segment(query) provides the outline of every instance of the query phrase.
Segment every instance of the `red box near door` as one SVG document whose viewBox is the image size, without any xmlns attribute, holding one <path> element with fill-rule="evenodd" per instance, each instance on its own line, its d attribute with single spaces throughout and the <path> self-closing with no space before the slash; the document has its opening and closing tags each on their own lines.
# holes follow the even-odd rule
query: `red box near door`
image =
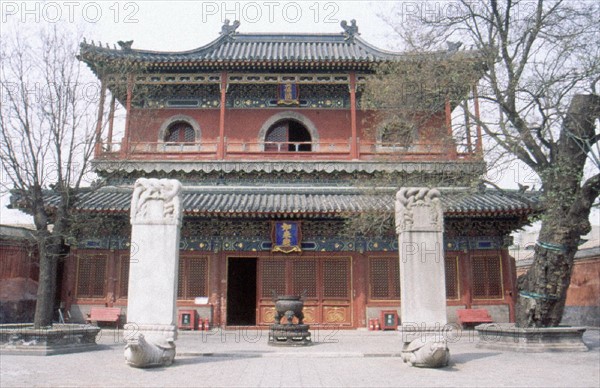
<svg viewBox="0 0 600 388">
<path fill-rule="evenodd" d="M 381 312 L 380 322 L 381 326 L 381 330 L 396 330 L 398 325 L 398 318 L 397 311 L 393 310 L 385 310 Z"/>
<path fill-rule="evenodd" d="M 178 328 L 186 330 L 197 330 L 198 324 L 197 314 L 196 310 L 180 310 L 178 316 Z"/>
</svg>

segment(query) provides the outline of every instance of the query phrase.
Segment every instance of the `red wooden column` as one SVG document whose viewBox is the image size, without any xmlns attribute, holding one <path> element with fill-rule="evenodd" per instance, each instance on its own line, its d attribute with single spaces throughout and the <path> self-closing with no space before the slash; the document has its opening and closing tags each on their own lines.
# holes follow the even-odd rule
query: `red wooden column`
<svg viewBox="0 0 600 388">
<path fill-rule="evenodd" d="M 473 150 L 471 132 L 471 125 L 469 113 L 469 104 L 468 100 L 469 99 L 465 100 L 465 105 L 463 109 L 464 114 L 465 126 L 466 133 L 467 147 L 467 151 L 470 157 L 473 153 Z"/>
<path fill-rule="evenodd" d="M 359 159 L 358 137 L 357 132 L 356 107 L 356 72 L 352 71 L 350 74 L 350 82 L 349 86 L 350 90 L 351 120 L 351 134 L 350 155 L 352 159 Z"/>
<path fill-rule="evenodd" d="M 477 132 L 476 147 L 476 152 L 483 155 L 482 135 L 481 131 L 480 118 L 480 110 L 479 103 L 477 86 L 475 84 L 472 89 L 474 98 L 475 109 L 476 123 Z"/>
<path fill-rule="evenodd" d="M 126 111 L 126 115 L 124 136 L 120 153 L 122 157 L 128 154 L 129 152 L 130 128 L 131 113 L 133 86 L 133 74 L 129 74 L 127 82 L 127 90 Z"/>
<path fill-rule="evenodd" d="M 107 137 L 107 151 L 110 152 L 112 151 L 113 134 L 114 122 L 115 104 L 116 100 L 114 94 L 113 94 L 111 98 L 111 100 L 109 110 L 108 123 L 109 125 Z"/>
<path fill-rule="evenodd" d="M 212 326 L 221 324 L 221 296 L 223 291 L 221 290 L 222 284 L 221 280 L 220 255 L 218 252 L 210 252 L 208 256 L 209 258 L 209 283 L 210 287 L 209 296 L 209 303 L 211 306 L 212 312 L 210 325 Z M 225 296 L 226 294 L 226 288 L 225 290 Z"/>
<path fill-rule="evenodd" d="M 451 115 L 452 113 L 451 108 L 451 104 L 448 96 L 446 96 L 445 105 L 445 120 L 447 129 L 448 143 L 448 154 L 451 159 L 456 159 L 457 155 L 456 145 L 454 144 L 452 130 L 452 126 Z"/>
<path fill-rule="evenodd" d="M 360 251 L 356 251 L 352 256 L 353 274 L 352 302 L 354 315 L 353 320 L 353 327 L 367 327 L 366 311 L 368 288 L 367 282 L 368 276 L 368 256 Z"/>
<path fill-rule="evenodd" d="M 220 102 L 220 107 L 219 130 L 219 139 L 217 149 L 217 159 L 224 159 L 225 155 L 225 106 L 226 102 L 227 82 L 227 72 L 224 70 L 221 74 L 220 93 L 221 91 Z"/>
<path fill-rule="evenodd" d="M 105 80 L 103 78 L 101 81 L 101 89 L 99 101 L 98 113 L 95 134 L 95 139 L 94 156 L 97 157 L 101 154 L 102 150 L 102 129 L 104 109 L 106 90 L 107 89 Z"/>
<path fill-rule="evenodd" d="M 113 307 L 116 300 L 116 289 L 118 278 L 118 273 L 119 269 L 118 262 L 118 254 L 114 249 L 110 249 L 107 254 L 108 262 L 108 271 L 107 292 L 106 299 L 107 307 Z"/>
<path fill-rule="evenodd" d="M 473 282 L 472 277 L 472 267 L 471 260 L 472 252 L 469 250 L 468 252 L 460 254 L 460 259 L 462 273 L 459 275 L 461 279 L 462 299 L 466 309 L 472 308 L 473 301 L 472 298 L 472 286 Z"/>
</svg>

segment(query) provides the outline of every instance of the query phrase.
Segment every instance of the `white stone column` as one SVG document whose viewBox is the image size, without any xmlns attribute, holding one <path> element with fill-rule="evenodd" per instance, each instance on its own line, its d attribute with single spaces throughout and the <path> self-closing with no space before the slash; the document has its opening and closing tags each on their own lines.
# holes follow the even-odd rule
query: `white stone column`
<svg viewBox="0 0 600 388">
<path fill-rule="evenodd" d="M 132 226 L 128 297 L 127 320 L 125 335 L 127 342 L 125 349 L 126 362 L 131 366 L 140 367 L 171 365 L 175 355 L 175 342 L 177 334 L 176 299 L 177 295 L 180 230 L 182 217 L 181 202 L 181 185 L 179 181 L 167 179 L 140 178 L 135 183 L 131 206 L 131 222 Z"/>
<path fill-rule="evenodd" d="M 446 365 L 449 357 L 442 331 L 447 322 L 446 305 L 445 270 L 443 240 L 443 213 L 439 197 L 440 193 L 437 189 L 423 188 L 403 188 L 396 194 L 396 228 L 399 238 L 399 259 L 401 295 L 401 317 L 404 345 L 404 360 L 415 366 L 437 367 Z M 433 359 L 425 362 L 421 359 Z"/>
</svg>

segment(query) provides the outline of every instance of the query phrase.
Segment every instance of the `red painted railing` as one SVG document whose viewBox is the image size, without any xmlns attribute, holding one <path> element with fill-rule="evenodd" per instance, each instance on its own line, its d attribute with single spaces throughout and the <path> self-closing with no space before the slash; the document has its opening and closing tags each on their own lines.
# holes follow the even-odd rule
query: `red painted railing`
<svg viewBox="0 0 600 388">
<path fill-rule="evenodd" d="M 226 140 L 223 160 L 260 159 L 295 159 L 346 160 L 351 159 L 351 145 L 349 140 L 341 140 L 314 142 L 250 142 L 238 140 Z M 102 159 L 147 159 L 158 160 L 162 159 L 201 160 L 216 160 L 219 141 L 209 141 L 184 143 L 154 142 L 130 142 L 127 150 L 122 149 L 121 143 L 102 143 L 95 158 Z M 459 145 L 450 147 L 440 143 L 414 143 L 408 146 L 403 144 L 359 141 L 359 147 L 358 152 L 360 159 L 374 160 L 378 158 L 391 159 L 417 159 L 421 160 L 466 159 L 480 157 L 476 152 L 469 151 L 465 152 L 465 147 Z"/>
</svg>

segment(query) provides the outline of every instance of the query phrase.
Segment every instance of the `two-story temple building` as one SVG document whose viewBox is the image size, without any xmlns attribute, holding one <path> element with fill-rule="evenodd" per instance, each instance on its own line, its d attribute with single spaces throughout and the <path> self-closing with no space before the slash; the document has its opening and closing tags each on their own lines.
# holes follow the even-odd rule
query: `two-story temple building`
<svg viewBox="0 0 600 388">
<path fill-rule="evenodd" d="M 456 322 L 455 309 L 486 306 L 496 321 L 508 321 L 513 318 L 514 263 L 508 254 L 509 233 L 527 222 L 527 218 L 535 209 L 531 202 L 521 194 L 476 186 L 484 170 L 481 135 L 474 124 L 461 129 L 469 136 L 458 139 L 452 136 L 452 113 L 462 101 L 449 97 L 439 109 L 424 109 L 410 142 L 398 142 L 378 129 L 375 112 L 360 105 L 363 85 L 379 63 L 405 60 L 405 54 L 381 50 L 360 39 L 356 25 L 342 22 L 343 32 L 328 34 L 249 34 L 238 32 L 239 22 L 225 23 L 218 39 L 200 48 L 183 52 L 157 52 L 133 48 L 132 42 L 120 42 L 117 49 L 82 42 L 79 59 L 87 64 L 101 81 L 102 90 L 94 168 L 104 180 L 102 187 L 82 195 L 76 204 L 77 212 L 88 220 L 79 231 L 63 270 L 61 298 L 75 319 L 82 319 L 92 306 L 120 306 L 126 311 L 129 267 L 136 264 L 135 249 L 129 245 L 129 213 L 133 182 L 139 177 L 176 178 L 182 182 L 184 211 L 179 270 L 178 309 L 195 309 L 215 326 L 265 326 L 272 323 L 274 312 L 272 294 L 305 294 L 305 323 L 331 324 L 349 328 L 363 327 L 382 310 L 400 310 L 398 243 L 392 221 L 371 233 L 348 227 L 359 214 L 393 214 L 395 192 L 402 186 L 436 186 L 442 191 L 448 320 Z M 126 109 L 125 128 L 121 139 L 113 134 L 115 103 Z M 476 79 L 464 81 L 464 99 L 476 105 Z M 431 52 L 430 61 L 451 59 L 456 51 Z"/>
</svg>

